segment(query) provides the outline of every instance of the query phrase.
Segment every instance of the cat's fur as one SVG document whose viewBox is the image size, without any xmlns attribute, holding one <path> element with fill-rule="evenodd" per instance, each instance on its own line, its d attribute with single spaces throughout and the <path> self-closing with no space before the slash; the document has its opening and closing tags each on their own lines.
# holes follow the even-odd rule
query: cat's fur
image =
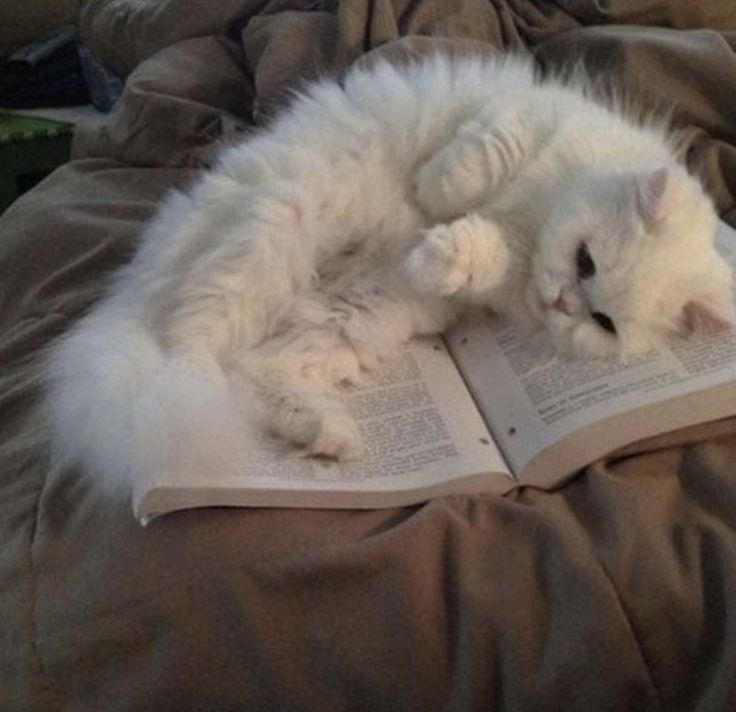
<svg viewBox="0 0 736 712">
<path fill-rule="evenodd" d="M 113 485 L 128 484 L 139 474 L 193 468 L 235 473 L 240 465 L 239 438 L 243 420 L 260 404 L 269 428 L 311 452 L 343 458 L 359 457 L 364 449 L 358 429 L 335 396 L 335 384 L 357 380 L 413 335 L 441 331 L 467 304 L 484 304 L 525 323 L 546 328 L 559 349 L 579 355 L 636 354 L 674 334 L 733 319 L 730 271 L 712 246 L 717 217 L 700 184 L 679 163 L 663 127 L 633 120 L 587 97 L 583 87 L 535 77 L 531 64 L 522 59 L 446 59 L 436 56 L 399 68 L 385 62 L 350 71 L 342 82 L 324 81 L 310 86 L 266 130 L 223 154 L 218 165 L 189 192 L 172 195 L 147 229 L 134 261 L 120 273 L 106 297 L 59 342 L 47 364 L 55 457 L 78 462 Z M 596 274 L 580 280 L 576 260 L 584 240 Z M 601 311 L 615 322 L 617 336 L 607 332 L 590 315 Z"/>
</svg>

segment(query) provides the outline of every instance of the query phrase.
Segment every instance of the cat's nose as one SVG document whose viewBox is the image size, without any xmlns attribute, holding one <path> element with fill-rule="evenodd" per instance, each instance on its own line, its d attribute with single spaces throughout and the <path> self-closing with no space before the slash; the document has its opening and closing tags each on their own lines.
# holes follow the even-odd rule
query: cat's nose
<svg viewBox="0 0 736 712">
<path fill-rule="evenodd" d="M 552 308 L 568 316 L 572 316 L 572 310 L 571 306 L 569 302 L 566 298 L 565 293 L 563 289 L 561 289 L 556 299 L 551 305 Z"/>
</svg>

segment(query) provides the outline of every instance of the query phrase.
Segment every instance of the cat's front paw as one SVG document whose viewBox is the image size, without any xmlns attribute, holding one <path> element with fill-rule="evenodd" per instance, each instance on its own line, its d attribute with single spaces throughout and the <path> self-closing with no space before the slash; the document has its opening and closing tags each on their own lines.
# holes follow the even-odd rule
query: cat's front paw
<svg viewBox="0 0 736 712">
<path fill-rule="evenodd" d="M 423 292 L 444 296 L 452 296 L 462 293 L 468 296 L 479 296 L 490 292 L 500 284 L 506 273 L 510 259 L 510 254 L 498 227 L 494 223 L 472 214 L 448 224 L 438 225 L 426 231 L 421 241 L 409 254 L 406 264 L 408 275 L 417 289 Z"/>
<path fill-rule="evenodd" d="M 454 217 L 456 206 L 452 197 L 446 169 L 442 155 L 433 157 L 422 165 L 416 173 L 414 184 L 414 199 L 423 212 L 434 220 L 446 220 Z"/>
<path fill-rule="evenodd" d="M 482 148 L 469 141 L 457 141 L 440 151 L 419 167 L 415 177 L 414 193 L 415 201 L 426 214 L 435 220 L 448 220 L 468 212 L 483 198 L 488 182 L 484 160 L 485 154 Z"/>
</svg>

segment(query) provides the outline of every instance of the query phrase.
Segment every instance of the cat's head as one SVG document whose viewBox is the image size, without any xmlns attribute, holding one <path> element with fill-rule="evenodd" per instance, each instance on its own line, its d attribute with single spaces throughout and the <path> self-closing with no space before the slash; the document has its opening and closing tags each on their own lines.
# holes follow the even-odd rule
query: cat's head
<svg viewBox="0 0 736 712">
<path fill-rule="evenodd" d="M 631 356 L 648 351 L 675 335 L 683 336 L 732 324 L 736 319 L 733 302 L 731 269 L 713 246 L 718 217 L 699 183 L 678 165 L 622 175 L 588 176 L 584 182 L 569 186 L 559 198 L 539 238 L 532 260 L 532 276 L 527 289 L 527 301 L 535 316 L 545 322 L 560 351 L 581 356 Z"/>
</svg>

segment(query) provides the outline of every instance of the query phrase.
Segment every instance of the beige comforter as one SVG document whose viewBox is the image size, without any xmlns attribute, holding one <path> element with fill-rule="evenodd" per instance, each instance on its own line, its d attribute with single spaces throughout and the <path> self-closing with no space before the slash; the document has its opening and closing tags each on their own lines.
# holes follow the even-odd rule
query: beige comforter
<svg viewBox="0 0 736 712">
<path fill-rule="evenodd" d="M 531 49 L 545 67 L 583 52 L 592 71 L 615 76 L 646 102 L 675 101 L 687 160 L 705 178 L 725 219 L 736 222 L 736 32 L 736 8 L 730 0 L 695 2 L 668 0 L 359 0 L 339 2 L 215 0 L 209 3 L 87 1 L 82 12 L 82 31 L 97 53 L 129 79 L 125 96 L 105 127 L 76 136 L 75 159 L 14 205 L 0 220 L 0 711 L 11 712 L 371 710 L 645 711 L 736 710 L 736 439 L 721 438 L 593 465 L 555 492 L 523 489 L 505 497 L 454 497 L 404 509 L 372 511 L 199 510 L 169 515 L 143 529 L 133 520 L 128 503 L 105 501 L 92 480 L 48 467 L 35 404 L 39 391 L 37 361 L 45 346 L 95 300 L 110 273 L 130 256 L 144 223 L 168 189 L 188 184 L 220 148 L 263 120 L 300 76 L 341 69 L 370 50 L 417 53 L 442 41 L 448 51 L 460 51 L 468 39 L 504 48 Z"/>
</svg>

